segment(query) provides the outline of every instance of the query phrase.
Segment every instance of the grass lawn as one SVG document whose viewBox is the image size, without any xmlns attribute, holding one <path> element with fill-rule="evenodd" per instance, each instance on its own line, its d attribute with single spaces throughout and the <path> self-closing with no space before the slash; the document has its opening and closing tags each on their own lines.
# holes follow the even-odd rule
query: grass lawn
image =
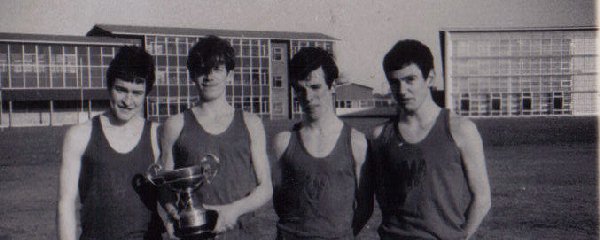
<svg viewBox="0 0 600 240">
<path fill-rule="evenodd" d="M 492 208 L 476 235 L 478 239 L 598 239 L 597 149 L 596 132 L 596 118 L 522 118 L 518 119 L 475 119 L 484 141 L 487 164 L 492 190 Z M 65 127 L 28 128 L 6 129 L 0 131 L 0 225 L 0 240 L 17 239 L 56 239 L 55 219 L 60 151 Z M 269 204 L 263 208 L 260 232 L 268 239 L 273 236 L 275 219 L 272 209 Z M 363 131 L 385 120 L 381 118 L 346 118 L 349 124 Z M 377 239 L 376 230 L 380 213 L 376 211 L 368 226 L 360 235 L 360 239 Z M 277 132 L 289 128 L 292 124 L 287 121 L 265 121 L 269 139 Z"/>
</svg>

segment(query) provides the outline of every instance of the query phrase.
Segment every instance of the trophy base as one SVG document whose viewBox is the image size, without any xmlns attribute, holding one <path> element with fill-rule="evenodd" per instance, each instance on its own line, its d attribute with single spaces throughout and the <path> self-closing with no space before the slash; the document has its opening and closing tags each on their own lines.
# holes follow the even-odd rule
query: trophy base
<svg viewBox="0 0 600 240">
<path fill-rule="evenodd" d="M 180 225 L 174 229 L 174 233 L 176 237 L 183 239 L 208 239 L 213 238 L 217 235 L 213 231 L 217 221 L 218 215 L 216 211 L 211 210 L 207 210 L 204 216 L 205 220 L 205 224 L 197 226 L 182 226 Z"/>
</svg>

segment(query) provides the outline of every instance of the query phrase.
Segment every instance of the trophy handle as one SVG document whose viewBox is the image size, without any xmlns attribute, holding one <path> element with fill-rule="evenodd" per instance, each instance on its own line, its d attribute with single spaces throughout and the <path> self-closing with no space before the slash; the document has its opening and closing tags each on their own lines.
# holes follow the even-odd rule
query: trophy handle
<svg viewBox="0 0 600 240">
<path fill-rule="evenodd" d="M 162 186 L 165 182 L 165 181 L 164 177 L 160 176 L 159 172 L 163 169 L 162 168 L 159 164 L 155 163 L 152 163 L 148 168 L 145 176 L 147 180 L 151 183 L 156 186 Z"/>
</svg>

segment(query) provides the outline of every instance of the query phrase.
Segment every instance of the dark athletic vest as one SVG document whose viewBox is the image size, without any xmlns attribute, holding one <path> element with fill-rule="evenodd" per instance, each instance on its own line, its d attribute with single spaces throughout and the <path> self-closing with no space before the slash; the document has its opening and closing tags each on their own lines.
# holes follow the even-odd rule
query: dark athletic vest
<svg viewBox="0 0 600 240">
<path fill-rule="evenodd" d="M 91 136 L 82 159 L 81 170 L 79 178 L 79 193 L 82 206 L 80 215 L 82 231 L 80 239 L 160 239 L 163 225 L 156 211 L 156 194 L 155 189 L 143 176 L 149 165 L 154 162 L 154 156 L 151 145 L 150 122 L 146 122 L 138 144 L 130 152 L 123 154 L 116 152 L 110 145 L 102 130 L 99 117 L 93 117 L 92 122 L 92 129 Z"/>
<path fill-rule="evenodd" d="M 351 145 L 351 128 L 344 124 L 334 148 L 330 154 L 321 158 L 314 157 L 307 152 L 299 131 L 299 125 L 295 126 L 296 130 L 292 131 L 287 149 L 282 156 L 280 162 L 282 170 L 282 183 L 274 195 L 274 206 L 279 218 L 277 226 L 279 239 L 353 239 L 352 222 L 355 201 L 356 181 L 353 155 Z"/>
<path fill-rule="evenodd" d="M 384 127 L 380 137 L 374 140 L 375 151 L 377 155 L 377 199 L 382 210 L 382 223 L 378 231 L 382 239 L 464 239 L 467 235 L 463 229 L 466 219 L 465 215 L 471 201 L 471 197 L 466 177 L 466 172 L 462 163 L 460 152 L 451 135 L 449 124 L 449 113 L 448 109 L 443 109 L 438 116 L 434 125 L 426 137 L 418 143 L 412 144 L 405 141 L 397 129 L 397 120 L 390 121 Z"/>
<path fill-rule="evenodd" d="M 208 154 L 216 155 L 220 160 L 220 167 L 210 184 L 205 184 L 195 191 L 196 197 L 206 204 L 215 205 L 229 204 L 247 196 L 255 189 L 258 184 L 252 162 L 250 143 L 250 135 L 243 118 L 243 110 L 235 109 L 233 120 L 224 132 L 216 135 L 206 132 L 198 122 L 191 109 L 184 113 L 184 124 L 179 137 L 173 146 L 175 168 L 180 168 L 198 164 L 202 157 Z M 252 239 L 252 237 L 244 236 L 246 228 L 250 227 L 248 222 L 253 213 L 240 217 L 234 229 L 219 235 L 219 239 Z"/>
</svg>

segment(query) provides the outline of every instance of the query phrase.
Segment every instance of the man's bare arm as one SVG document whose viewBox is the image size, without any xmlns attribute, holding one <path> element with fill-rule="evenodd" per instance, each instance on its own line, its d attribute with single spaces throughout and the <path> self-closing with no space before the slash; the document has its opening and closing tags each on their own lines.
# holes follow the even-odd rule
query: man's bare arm
<svg viewBox="0 0 600 240">
<path fill-rule="evenodd" d="M 286 131 L 282 132 L 276 134 L 273 139 L 273 145 L 272 143 L 273 148 L 274 158 L 272 164 L 272 170 L 273 188 L 275 191 L 280 187 L 282 179 L 282 168 L 280 160 L 282 156 L 287 149 L 290 140 L 291 132 Z"/>
<path fill-rule="evenodd" d="M 371 174 L 371 170 L 368 166 L 367 161 L 367 141 L 365 135 L 352 128 L 351 137 L 352 151 L 355 162 L 355 173 L 357 177 L 357 206 L 355 210 L 353 222 L 353 231 L 356 236 L 367 222 L 371 215 L 373 210 L 373 190 L 374 188 Z"/>
<path fill-rule="evenodd" d="M 78 223 L 76 208 L 77 204 L 79 175 L 81 170 L 81 159 L 83 155 L 91 134 L 91 123 L 88 122 L 81 125 L 77 125 L 70 128 L 67 132 L 63 141 L 62 154 L 62 164 L 60 169 L 59 188 L 59 194 L 57 218 L 58 230 L 58 237 L 62 240 L 73 240 L 77 239 Z"/>
<path fill-rule="evenodd" d="M 484 155 L 482 141 L 479 133 L 474 123 L 466 119 L 454 117 L 451 127 L 453 136 L 460 150 L 464 165 L 466 170 L 468 183 L 472 196 L 472 200 L 467 213 L 467 220 L 465 226 L 467 233 L 467 239 L 473 235 L 479 226 L 491 207 L 491 197 L 490 188 Z"/>
<path fill-rule="evenodd" d="M 161 149 L 160 157 L 160 161 L 164 168 L 168 170 L 174 169 L 173 147 L 180 134 L 184 124 L 183 119 L 183 115 L 179 114 L 168 118 L 166 122 L 161 126 L 162 134 L 160 134 L 160 151 Z"/>
<path fill-rule="evenodd" d="M 174 162 L 172 149 L 174 144 L 178 137 L 183 127 L 183 115 L 179 114 L 171 117 L 157 130 L 158 132 L 160 148 L 160 155 L 159 162 L 164 169 L 170 170 L 174 169 Z M 159 202 L 164 211 L 158 211 L 165 224 L 168 234 L 173 238 L 173 220 L 179 220 L 178 211 L 174 203 L 178 197 L 175 194 L 165 187 L 159 188 Z"/>
</svg>

